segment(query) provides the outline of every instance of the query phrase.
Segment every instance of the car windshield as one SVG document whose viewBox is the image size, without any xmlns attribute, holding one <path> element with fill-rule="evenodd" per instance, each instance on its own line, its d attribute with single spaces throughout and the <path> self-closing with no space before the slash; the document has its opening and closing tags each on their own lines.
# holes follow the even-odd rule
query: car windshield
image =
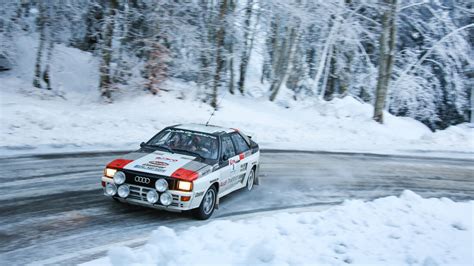
<svg viewBox="0 0 474 266">
<path fill-rule="evenodd" d="M 205 159 L 211 159 L 215 160 L 218 156 L 218 142 L 217 137 L 207 134 L 196 132 L 184 130 L 176 129 L 166 129 L 154 137 L 148 142 L 146 144 L 148 145 L 161 147 L 170 151 L 174 151 L 178 152 L 182 151 L 197 155 Z"/>
</svg>

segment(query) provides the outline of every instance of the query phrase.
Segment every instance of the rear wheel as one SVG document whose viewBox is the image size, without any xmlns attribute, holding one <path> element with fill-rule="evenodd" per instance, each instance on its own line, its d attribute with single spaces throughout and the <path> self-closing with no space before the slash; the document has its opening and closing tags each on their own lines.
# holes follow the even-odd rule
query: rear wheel
<svg viewBox="0 0 474 266">
<path fill-rule="evenodd" d="M 206 192 L 200 205 L 200 206 L 192 211 L 194 217 L 201 220 L 205 220 L 209 218 L 212 214 L 215 208 L 216 201 L 217 197 L 217 191 L 215 187 L 216 186 L 211 186 Z"/>
<path fill-rule="evenodd" d="M 255 171 L 253 168 L 249 174 L 249 176 L 247 182 L 247 186 L 246 186 L 248 191 L 251 191 L 253 188 L 255 181 Z"/>
</svg>

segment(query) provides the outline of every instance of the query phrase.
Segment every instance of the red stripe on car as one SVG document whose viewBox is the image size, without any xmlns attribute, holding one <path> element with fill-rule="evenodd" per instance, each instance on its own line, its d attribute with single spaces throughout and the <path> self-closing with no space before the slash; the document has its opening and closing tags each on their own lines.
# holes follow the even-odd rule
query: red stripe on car
<svg viewBox="0 0 474 266">
<path fill-rule="evenodd" d="M 116 159 L 108 164 L 107 167 L 108 168 L 122 169 L 123 168 L 129 163 L 133 161 L 134 160 L 120 159 Z"/>
<path fill-rule="evenodd" d="M 176 178 L 182 180 L 189 181 L 193 181 L 197 179 L 199 175 L 197 172 L 183 168 L 179 168 L 171 174 L 171 177 Z"/>
</svg>

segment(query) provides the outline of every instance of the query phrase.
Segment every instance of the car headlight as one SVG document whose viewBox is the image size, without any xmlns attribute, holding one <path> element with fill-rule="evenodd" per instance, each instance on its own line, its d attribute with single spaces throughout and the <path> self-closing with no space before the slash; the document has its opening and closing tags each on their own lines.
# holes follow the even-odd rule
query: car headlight
<svg viewBox="0 0 474 266">
<path fill-rule="evenodd" d="M 123 198 L 125 198 L 130 194 L 130 190 L 128 185 L 123 185 L 118 188 L 118 195 Z"/>
<path fill-rule="evenodd" d="M 106 188 L 105 186 L 105 191 L 107 195 L 112 196 L 114 196 L 115 195 L 117 191 L 117 187 L 113 184 L 111 183 L 107 183 Z"/>
<path fill-rule="evenodd" d="M 114 174 L 113 179 L 115 184 L 120 185 L 124 183 L 126 178 L 126 177 L 124 173 L 120 171 L 118 171 Z"/>
<path fill-rule="evenodd" d="M 147 201 L 152 204 L 156 203 L 157 201 L 158 203 L 159 196 L 157 192 L 153 190 L 149 190 L 151 191 L 148 191 L 147 196 Z"/>
<path fill-rule="evenodd" d="M 161 194 L 160 199 L 160 203 L 163 205 L 167 206 L 171 204 L 172 200 L 172 195 L 168 192 Z"/>
<path fill-rule="evenodd" d="M 115 169 L 109 168 L 105 168 L 104 171 L 104 175 L 107 177 L 113 178 L 114 174 L 118 171 Z"/>
<path fill-rule="evenodd" d="M 183 181 L 179 180 L 178 183 L 178 189 L 184 191 L 191 191 L 192 189 L 192 182 L 187 181 Z"/>
<path fill-rule="evenodd" d="M 158 180 L 155 183 L 155 187 L 158 192 L 165 192 L 168 188 L 168 184 L 166 180 L 162 178 Z"/>
</svg>

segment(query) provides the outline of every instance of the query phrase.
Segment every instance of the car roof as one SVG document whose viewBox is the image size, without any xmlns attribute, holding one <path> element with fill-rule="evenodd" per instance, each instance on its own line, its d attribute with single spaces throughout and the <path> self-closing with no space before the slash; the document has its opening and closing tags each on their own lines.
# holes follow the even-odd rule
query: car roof
<svg viewBox="0 0 474 266">
<path fill-rule="evenodd" d="M 227 128 L 214 125 L 208 125 L 202 124 L 190 123 L 188 124 L 182 124 L 171 127 L 173 128 L 187 130 L 195 131 L 205 133 L 217 135 L 224 133 L 229 133 L 234 132 L 237 130 L 231 128 Z"/>
</svg>

